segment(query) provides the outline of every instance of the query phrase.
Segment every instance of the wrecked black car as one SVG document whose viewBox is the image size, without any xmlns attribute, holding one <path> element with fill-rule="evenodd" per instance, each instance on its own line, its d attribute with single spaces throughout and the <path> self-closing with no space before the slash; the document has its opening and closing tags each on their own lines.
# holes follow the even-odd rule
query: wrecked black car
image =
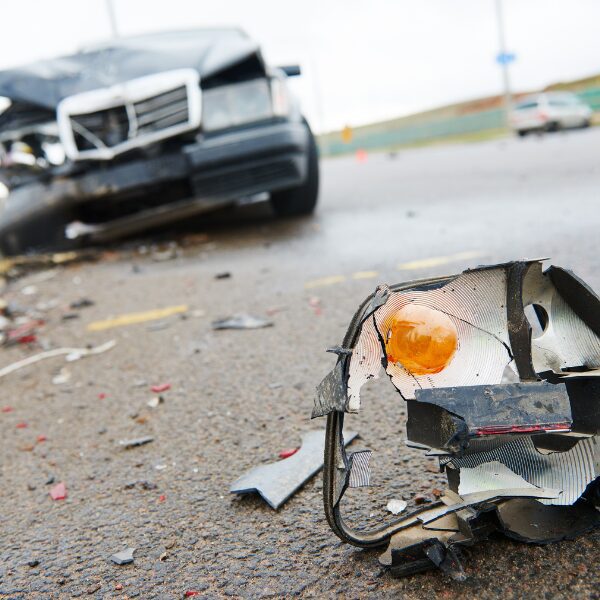
<svg viewBox="0 0 600 600">
<path fill-rule="evenodd" d="M 191 217 L 240 201 L 264 198 L 267 193 L 275 213 L 284 217 L 312 213 L 318 196 L 318 157 L 314 138 L 286 84 L 286 77 L 299 74 L 299 67 L 272 68 L 265 64 L 259 46 L 238 29 L 207 29 L 121 38 L 70 56 L 40 62 L 0 73 L 0 191 L 0 251 L 9 255 L 32 249 L 70 247 L 83 241 L 104 242 L 144 229 Z"/>
<path fill-rule="evenodd" d="M 522 542 L 543 544 L 576 537 L 600 525 L 600 297 L 572 272 L 553 265 L 543 271 L 541 259 L 474 268 L 457 275 L 379 287 L 358 309 L 340 346 L 329 349 L 339 356 L 335 366 L 318 388 L 312 417 L 327 416 L 323 487 L 325 514 L 332 529 L 343 541 L 365 548 L 388 547 L 379 560 L 397 576 L 409 575 L 436 566 L 458 581 L 466 577 L 460 562 L 460 548 L 474 543 L 497 531 Z M 439 501 L 412 511 L 396 521 L 366 529 L 349 523 L 342 514 L 342 497 L 352 489 L 371 486 L 371 451 L 346 452 L 343 433 L 344 417 L 361 409 L 361 387 L 384 370 L 407 410 L 406 445 L 437 458 L 448 479 L 448 489 L 439 492 Z M 390 404 L 389 415 L 398 415 L 398 402 Z"/>
</svg>

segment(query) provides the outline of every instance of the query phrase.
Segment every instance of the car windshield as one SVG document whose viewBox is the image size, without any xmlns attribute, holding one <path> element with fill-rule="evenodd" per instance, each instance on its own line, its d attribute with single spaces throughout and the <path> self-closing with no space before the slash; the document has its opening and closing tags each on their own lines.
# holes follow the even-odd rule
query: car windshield
<svg viewBox="0 0 600 600">
<path fill-rule="evenodd" d="M 537 100 L 532 100 L 528 101 L 525 101 L 520 103 L 515 106 L 515 110 L 524 110 L 538 107 L 538 103 L 539 104 Z"/>
<path fill-rule="evenodd" d="M 577 96 L 571 95 L 567 95 L 563 96 L 549 97 L 549 104 L 552 106 L 576 106 L 581 104 L 580 100 Z"/>
</svg>

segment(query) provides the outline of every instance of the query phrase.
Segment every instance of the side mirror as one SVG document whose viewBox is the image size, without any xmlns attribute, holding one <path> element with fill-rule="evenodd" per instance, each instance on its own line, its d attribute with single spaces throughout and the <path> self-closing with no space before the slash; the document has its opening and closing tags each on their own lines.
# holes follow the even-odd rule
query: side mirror
<svg viewBox="0 0 600 600">
<path fill-rule="evenodd" d="M 288 65 L 286 66 L 279 66 L 278 68 L 280 69 L 289 77 L 297 76 L 301 75 L 301 69 L 299 65 Z"/>
</svg>

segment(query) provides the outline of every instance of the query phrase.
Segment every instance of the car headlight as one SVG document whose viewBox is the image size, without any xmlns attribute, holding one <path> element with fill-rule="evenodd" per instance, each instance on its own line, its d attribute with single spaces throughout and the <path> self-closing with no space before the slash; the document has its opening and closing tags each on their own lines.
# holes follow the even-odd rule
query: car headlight
<svg viewBox="0 0 600 600">
<path fill-rule="evenodd" d="M 289 102 L 285 93 L 285 85 L 277 79 L 271 80 L 264 78 L 208 89 L 203 92 L 202 109 L 202 126 L 205 131 L 212 131 L 229 128 L 271 118 L 275 116 L 280 116 L 287 113 Z"/>
<path fill-rule="evenodd" d="M 9 97 L 4 97 L 0 96 L 0 115 L 4 112 L 11 106 L 12 102 Z"/>
<path fill-rule="evenodd" d="M 568 270 L 552 266 L 543 272 L 541 259 L 477 267 L 456 275 L 379 287 L 356 311 L 341 345 L 328 349 L 339 356 L 335 366 L 318 387 L 312 417 L 327 416 L 323 494 L 327 519 L 334 532 L 344 541 L 370 549 L 390 542 L 380 562 L 398 576 L 437 566 L 458 580 L 465 576 L 454 552 L 455 547 L 476 542 L 495 530 L 522 541 L 544 543 L 578 535 L 599 524 L 600 484 L 600 298 L 584 282 Z M 356 494 L 351 505 L 360 506 L 359 488 L 370 486 L 370 469 L 375 459 L 369 449 L 346 453 L 344 440 L 347 424 L 344 413 L 359 412 L 361 387 L 384 370 L 399 395 L 393 403 L 371 402 L 377 420 L 387 420 L 394 427 L 406 418 L 406 433 L 386 442 L 391 453 L 401 446 L 400 442 L 438 457 L 440 470 L 447 473 L 449 490 L 434 493 L 440 500 L 371 530 L 352 527 L 342 514 L 342 497 L 348 492 Z M 371 507 L 372 497 L 363 495 L 364 508 Z M 402 483 L 411 479 L 402 474 Z"/>
<path fill-rule="evenodd" d="M 0 182 L 0 213 L 2 213 L 5 207 L 10 191 L 9 193 L 9 189 L 1 180 Z"/>
</svg>

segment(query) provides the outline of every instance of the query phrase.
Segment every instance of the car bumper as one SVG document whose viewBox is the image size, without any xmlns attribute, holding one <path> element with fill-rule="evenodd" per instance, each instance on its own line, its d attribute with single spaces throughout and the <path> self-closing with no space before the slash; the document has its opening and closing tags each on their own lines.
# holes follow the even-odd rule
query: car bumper
<svg viewBox="0 0 600 600">
<path fill-rule="evenodd" d="M 96 202 L 124 203 L 133 196 L 149 193 L 158 186 L 184 181 L 191 194 L 157 206 L 102 223 L 97 223 L 92 238 L 112 237 L 111 230 L 116 236 L 210 210 L 250 195 L 298 186 L 305 181 L 307 173 L 307 155 L 310 132 L 303 122 L 282 122 L 262 125 L 239 131 L 233 131 L 196 140 L 176 152 L 163 154 L 154 158 L 141 159 L 118 165 L 98 164 L 79 175 L 26 185 L 11 192 L 4 210 L 0 216 L 0 238 L 34 220 L 63 211 L 67 214 L 76 214 L 78 207 Z"/>
</svg>

